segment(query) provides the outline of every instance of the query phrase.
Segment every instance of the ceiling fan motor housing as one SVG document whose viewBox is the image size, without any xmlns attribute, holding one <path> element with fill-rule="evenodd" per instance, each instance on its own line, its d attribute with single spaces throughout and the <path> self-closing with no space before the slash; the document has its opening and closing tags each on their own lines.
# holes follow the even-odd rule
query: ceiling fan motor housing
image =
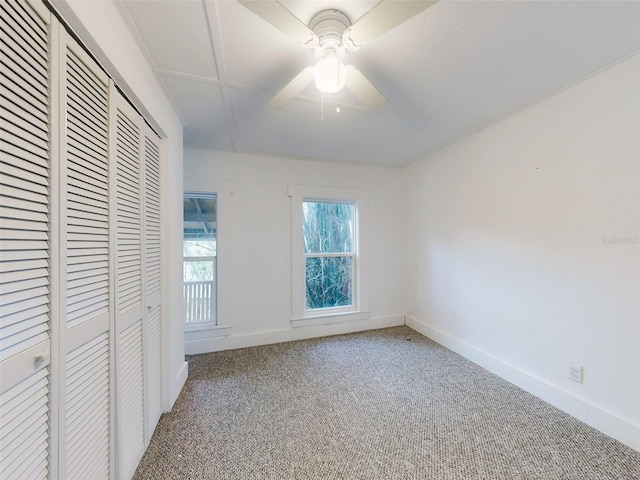
<svg viewBox="0 0 640 480">
<path fill-rule="evenodd" d="M 345 51 L 345 47 L 343 43 L 343 33 L 350 27 L 351 23 L 349 19 L 343 12 L 333 9 L 321 11 L 312 18 L 309 27 L 318 36 L 318 43 L 315 49 L 315 55 L 317 60 L 321 60 L 327 58 L 336 58 L 341 61 L 344 57 Z"/>
<path fill-rule="evenodd" d="M 401 23 L 407 18 L 437 1 L 411 2 L 378 2 L 375 7 L 353 24 L 344 12 L 334 9 L 323 10 L 316 14 L 306 26 L 279 1 L 238 0 L 241 4 L 272 25 L 295 40 L 305 48 L 314 49 L 316 64 L 305 68 L 277 93 L 269 103 L 270 106 L 281 107 L 298 95 L 313 82 L 321 93 L 326 94 L 337 94 L 346 86 L 365 107 L 373 111 L 380 109 L 386 103 L 386 99 L 365 76 L 353 65 L 345 65 L 343 61 L 347 50 L 357 50 L 369 40 L 378 36 Z"/>
</svg>

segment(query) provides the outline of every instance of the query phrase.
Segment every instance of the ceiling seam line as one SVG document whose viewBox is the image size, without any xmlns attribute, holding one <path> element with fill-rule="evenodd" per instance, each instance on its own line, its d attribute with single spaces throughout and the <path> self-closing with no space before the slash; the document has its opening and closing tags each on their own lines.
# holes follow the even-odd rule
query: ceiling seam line
<svg viewBox="0 0 640 480">
<path fill-rule="evenodd" d="M 217 9 L 217 0 L 202 0 L 205 13 L 205 18 L 208 30 L 209 38 L 214 56 L 214 61 L 220 81 L 220 88 L 222 96 L 222 100 L 226 115 L 225 116 L 230 143 L 233 151 L 236 151 L 235 124 L 235 118 L 232 106 L 231 95 L 227 84 L 226 63 L 224 60 L 224 51 L 222 45 L 219 17 Z"/>
</svg>

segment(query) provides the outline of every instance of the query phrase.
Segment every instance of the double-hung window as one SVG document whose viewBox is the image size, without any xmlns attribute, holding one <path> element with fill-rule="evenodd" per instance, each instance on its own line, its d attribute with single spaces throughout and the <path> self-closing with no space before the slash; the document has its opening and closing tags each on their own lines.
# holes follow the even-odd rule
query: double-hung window
<svg viewBox="0 0 640 480">
<path fill-rule="evenodd" d="M 217 180 L 208 175 L 202 175 L 201 170 L 196 168 L 193 173 L 187 172 L 184 179 L 183 269 L 184 273 L 183 281 L 185 353 L 196 354 L 216 349 L 217 337 L 229 335 L 232 327 L 232 317 L 230 297 L 231 276 L 231 231 L 229 223 L 231 191 L 229 182 Z"/>
<path fill-rule="evenodd" d="M 289 193 L 292 199 L 292 320 L 295 325 L 366 317 L 366 276 L 362 273 L 365 263 L 361 241 L 362 233 L 362 215 L 366 202 L 361 191 L 348 189 L 296 186 L 289 186 Z"/>
<path fill-rule="evenodd" d="M 307 311 L 344 308 L 351 309 L 354 305 L 354 270 L 356 266 L 355 234 L 356 202 L 330 201 L 319 199 L 304 199 L 302 205 L 303 229 L 303 247 L 305 262 L 305 307 Z"/>
<path fill-rule="evenodd" d="M 195 329 L 217 325 L 216 305 L 217 277 L 217 219 L 216 212 L 217 198 L 215 193 L 196 193 L 186 192 L 184 196 L 184 230 L 183 253 L 184 279 L 183 288 L 185 323 L 187 329 Z"/>
</svg>

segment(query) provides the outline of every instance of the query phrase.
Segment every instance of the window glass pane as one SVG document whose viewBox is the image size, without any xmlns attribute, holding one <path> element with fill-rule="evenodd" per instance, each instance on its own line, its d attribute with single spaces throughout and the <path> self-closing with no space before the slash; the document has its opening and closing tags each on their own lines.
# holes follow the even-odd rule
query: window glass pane
<svg viewBox="0 0 640 480">
<path fill-rule="evenodd" d="M 310 257 L 306 258 L 305 274 L 306 278 L 306 309 L 317 309 L 348 306 L 353 305 L 353 257 Z"/>
<path fill-rule="evenodd" d="M 211 281 L 215 280 L 215 263 L 214 259 L 210 259 L 206 260 L 184 260 L 184 282 L 190 282 Z"/>
<path fill-rule="evenodd" d="M 217 201 L 215 194 L 187 194 L 184 195 L 184 225 L 183 229 L 184 235 L 184 256 L 188 257 L 199 256 L 216 256 L 216 250 L 217 222 L 216 207 Z"/>
<path fill-rule="evenodd" d="M 350 203 L 342 203 L 303 201 L 303 247 L 305 253 L 353 253 L 353 233 L 354 205 Z"/>
<path fill-rule="evenodd" d="M 208 256 L 216 256 L 216 240 L 212 239 L 211 241 L 203 241 L 185 240 L 183 244 L 183 254 L 185 257 Z"/>
</svg>

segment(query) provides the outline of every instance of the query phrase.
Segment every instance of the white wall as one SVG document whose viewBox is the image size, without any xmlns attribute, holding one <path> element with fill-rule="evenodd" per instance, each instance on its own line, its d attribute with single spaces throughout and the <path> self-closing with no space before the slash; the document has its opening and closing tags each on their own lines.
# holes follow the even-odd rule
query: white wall
<svg viewBox="0 0 640 480">
<path fill-rule="evenodd" d="M 232 326 L 228 336 L 191 341 L 187 338 L 187 351 L 194 353 L 368 329 L 404 323 L 402 297 L 402 269 L 398 261 L 402 241 L 401 222 L 401 171 L 392 169 L 273 158 L 212 151 L 186 149 L 184 154 L 185 190 L 224 192 L 219 202 L 218 244 L 219 294 L 219 324 Z M 370 257 L 370 319 L 330 325 L 291 328 L 291 200 L 288 195 L 288 184 L 354 188 L 368 191 L 370 202 L 368 206 L 370 221 L 368 238 L 361 239 L 367 246 Z"/>
<path fill-rule="evenodd" d="M 184 358 L 182 315 L 182 231 L 174 225 L 182 225 L 182 124 L 170 102 L 165 95 L 119 11 L 116 3 L 111 1 L 53 0 L 54 6 L 60 13 L 145 117 L 163 137 L 161 164 L 161 185 L 163 282 L 163 317 L 167 323 L 164 332 L 166 341 L 164 354 L 168 361 L 164 384 L 170 387 L 164 390 L 163 407 L 167 411 L 176 399 L 187 377 L 187 365 Z"/>
<path fill-rule="evenodd" d="M 190 150 L 185 151 L 185 188 L 201 187 L 204 182 L 227 190 L 227 222 L 218 226 L 227 229 L 228 249 L 221 243 L 219 260 L 230 280 L 220 300 L 224 305 L 222 323 L 233 325 L 229 336 L 194 343 L 192 348 L 221 349 L 395 324 L 405 311 L 411 325 L 631 446 L 640 450 L 640 384 L 638 380 L 640 333 L 640 99 L 640 60 L 637 56 L 410 167 L 406 171 Z M 370 192 L 373 216 L 369 249 L 371 256 L 371 320 L 361 322 L 292 329 L 290 325 L 290 206 L 286 185 L 295 183 L 362 188 Z M 187 375 L 183 354 L 181 271 L 182 176 L 182 126 L 113 2 L 70 1 L 54 1 L 55 5 L 165 139 L 163 168 L 164 314 L 170 321 L 167 329 L 169 365 L 166 409 L 174 402 Z M 585 384 L 574 383 L 565 378 L 570 359 L 585 367 Z"/>
<path fill-rule="evenodd" d="M 408 324 L 640 451 L 640 56 L 635 56 L 407 168 L 407 304 Z M 584 384 L 578 384 L 566 378 L 570 360 L 584 366 Z"/>
</svg>

